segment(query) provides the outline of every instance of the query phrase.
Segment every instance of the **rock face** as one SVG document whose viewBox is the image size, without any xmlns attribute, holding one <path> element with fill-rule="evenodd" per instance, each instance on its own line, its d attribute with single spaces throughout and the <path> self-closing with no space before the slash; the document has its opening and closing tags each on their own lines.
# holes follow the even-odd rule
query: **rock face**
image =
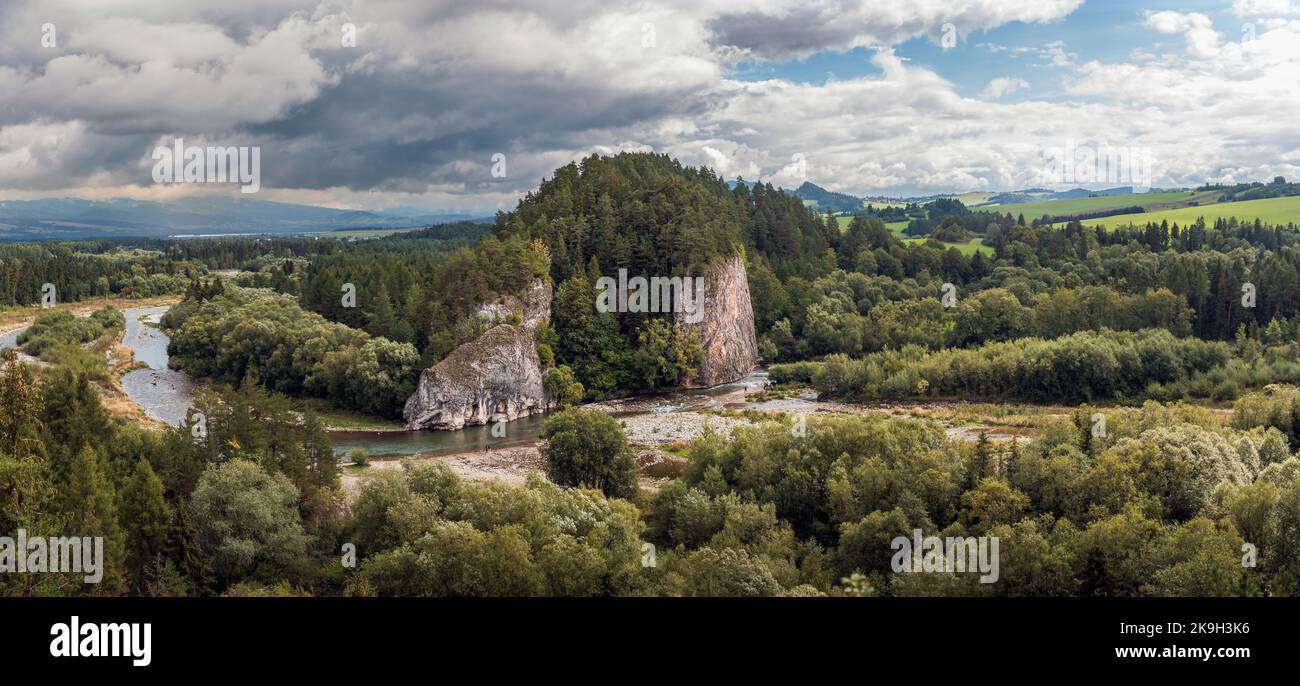
<svg viewBox="0 0 1300 686">
<path fill-rule="evenodd" d="M 440 362 L 423 372 L 416 389 L 405 405 L 404 417 L 410 430 L 426 429 L 457 430 L 467 425 L 481 425 L 502 420 L 509 421 L 545 411 L 546 405 L 541 366 L 535 347 L 534 328 L 549 319 L 552 291 L 550 284 L 538 279 L 522 298 L 506 297 L 501 302 L 482 305 L 476 314 L 501 321 L 510 319 L 512 314 L 519 314 L 522 324 L 497 324 L 475 339 L 459 346 Z"/>
<path fill-rule="evenodd" d="M 490 322 L 501 323 L 508 322 L 512 314 L 519 314 L 524 326 L 534 329 L 540 324 L 549 320 L 553 296 L 551 285 L 538 278 L 527 291 L 520 296 L 508 295 L 502 296 L 499 301 L 480 305 L 476 312 L 477 316 Z"/>
<path fill-rule="evenodd" d="M 698 331 L 706 355 L 694 387 L 709 387 L 738 380 L 751 372 L 757 364 L 758 354 L 753 313 L 743 256 L 738 252 L 732 258 L 714 261 L 705 270 L 704 308 L 702 319 L 696 323 L 689 323 L 687 313 L 677 311 L 674 316 L 676 325 L 688 331 Z"/>
</svg>

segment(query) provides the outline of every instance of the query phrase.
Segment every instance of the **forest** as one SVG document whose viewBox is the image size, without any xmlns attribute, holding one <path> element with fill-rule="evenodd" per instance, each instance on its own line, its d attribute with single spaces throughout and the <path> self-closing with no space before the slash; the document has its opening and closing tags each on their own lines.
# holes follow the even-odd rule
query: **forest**
<svg viewBox="0 0 1300 686">
<path fill-rule="evenodd" d="M 436 460 L 374 474 L 346 507 L 329 438 L 318 417 L 291 412 L 284 397 L 252 382 L 203 390 L 194 407 L 206 416 L 206 432 L 199 440 L 190 426 L 154 432 L 107 414 L 88 378 L 57 366 L 36 380 L 9 352 L 1 383 L 0 526 L 35 534 L 77 532 L 106 537 L 104 582 L 84 587 L 76 574 L 0 575 L 4 594 L 275 595 L 1028 595 L 1289 595 L 1299 592 L 1300 460 L 1292 454 L 1300 399 L 1295 390 L 1254 392 L 1239 399 L 1228 420 L 1202 407 L 1154 404 L 1110 412 L 1107 436 L 1093 436 L 1086 412 L 1058 419 L 1031 445 L 953 442 L 929 422 L 879 417 L 813 417 L 802 435 L 778 418 L 740 429 L 731 440 L 709 434 L 691 444 L 686 474 L 653 493 L 628 486 L 627 448 L 619 424 L 601 411 L 569 410 L 548 419 L 548 480 L 535 475 L 524 485 L 466 482 Z M 1003 541 L 1000 582 L 988 585 L 962 574 L 889 574 L 889 541 L 916 528 L 952 535 L 993 535 Z M 361 560 L 355 568 L 339 564 L 343 543 L 354 544 Z M 1258 548 L 1259 565 L 1243 568 L 1238 558 L 1246 542 Z M 645 543 L 656 546 L 656 565 L 644 565 Z"/>
</svg>

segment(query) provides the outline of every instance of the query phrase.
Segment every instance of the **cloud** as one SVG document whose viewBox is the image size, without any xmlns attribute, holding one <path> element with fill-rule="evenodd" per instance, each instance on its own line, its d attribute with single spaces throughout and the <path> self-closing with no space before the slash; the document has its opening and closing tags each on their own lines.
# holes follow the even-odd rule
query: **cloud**
<svg viewBox="0 0 1300 686">
<path fill-rule="evenodd" d="M 229 0 L 224 3 L 139 0 L 11 0 L 0 7 L 0 189 L 8 198 L 55 194 L 152 197 L 170 193 L 213 193 L 221 189 L 151 185 L 149 153 L 158 140 L 176 136 L 218 144 L 262 146 L 262 198 L 362 207 L 405 205 L 476 212 L 508 207 L 557 167 L 585 154 L 651 149 L 734 176 L 796 186 L 805 179 L 839 191 L 904 193 L 1046 185 L 1043 151 L 1071 142 L 1151 149 L 1164 185 L 1297 174 L 1300 127 L 1282 115 L 1300 107 L 1300 25 L 1272 6 L 1250 42 L 1223 40 L 1199 13 L 1153 12 L 1135 21 L 1151 42 L 1182 33 L 1186 48 L 1177 55 L 1135 50 L 1127 61 L 1084 60 L 1060 39 L 1033 48 L 981 48 L 1006 55 L 1037 54 L 1055 80 L 994 77 L 978 98 L 921 62 L 903 60 L 892 46 L 922 35 L 936 41 L 950 22 L 962 38 L 1013 22 L 1057 22 L 1080 5 L 1077 0 L 1008 3 L 993 0 L 882 2 L 759 0 L 744 4 L 705 0 L 580 0 L 543 4 L 521 0 L 403 2 L 387 0 Z M 817 84 L 738 79 L 732 71 L 739 62 L 778 60 L 866 46 L 878 74 Z M 47 21 L 58 26 L 59 46 L 41 48 L 39 27 Z M 341 27 L 350 22 L 357 28 L 357 48 L 341 46 Z M 494 153 L 507 155 L 507 177 L 490 175 Z M 1238 3 L 1239 12 L 1256 12 L 1264 3 Z"/>
<path fill-rule="evenodd" d="M 1011 22 L 1043 23 L 1061 19 L 1082 4 L 1082 0 L 1021 0 L 1013 3 L 996 0 L 969 0 L 960 3 L 920 0 L 904 3 L 891 3 L 856 0 L 768 0 L 746 4 L 745 9 L 726 11 L 708 19 L 714 45 L 737 50 L 748 58 L 770 60 L 806 57 L 819 51 L 890 46 L 914 37 L 925 35 L 938 42 L 946 25 L 951 25 L 961 38 Z"/>
<path fill-rule="evenodd" d="M 1173 11 L 1162 11 L 1146 14 L 1146 25 L 1161 33 L 1170 34 L 1180 33 L 1185 35 L 1188 50 L 1199 57 L 1215 57 L 1219 52 L 1219 34 L 1214 30 L 1210 17 L 1201 13 L 1181 13 Z"/>
<path fill-rule="evenodd" d="M 1045 64 L 1056 67 L 1066 67 L 1073 66 L 1076 55 L 1067 52 L 1063 41 L 1058 40 L 1047 44 L 1039 51 L 1039 57 L 1045 61 Z"/>
<path fill-rule="evenodd" d="M 981 95 L 987 98 L 997 99 L 1021 89 L 1029 89 L 1029 84 L 1025 79 L 1016 77 L 998 77 L 991 80 L 984 90 Z"/>
<path fill-rule="evenodd" d="M 1300 3 L 1292 0 L 1235 0 L 1233 4 L 1233 13 L 1239 17 L 1256 16 L 1284 17 L 1291 16 L 1300 16 Z"/>
</svg>

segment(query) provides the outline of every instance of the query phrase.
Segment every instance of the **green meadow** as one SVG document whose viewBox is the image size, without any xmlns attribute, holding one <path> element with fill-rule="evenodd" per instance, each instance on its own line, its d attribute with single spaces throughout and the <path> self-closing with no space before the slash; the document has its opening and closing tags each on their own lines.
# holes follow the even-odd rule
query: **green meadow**
<svg viewBox="0 0 1300 686">
<path fill-rule="evenodd" d="M 1060 216 L 1078 214 L 1109 209 L 1139 206 L 1146 208 L 1154 206 L 1185 202 L 1197 194 L 1191 191 L 1173 191 L 1152 193 L 1053 200 L 1003 205 L 986 205 L 979 209 L 1017 215 L 1023 214 L 1028 221 L 1043 216 Z"/>
<path fill-rule="evenodd" d="M 993 248 L 983 245 L 982 238 L 977 237 L 965 243 L 942 242 L 946 246 L 956 247 L 963 254 L 969 256 L 974 254 L 977 250 L 989 254 L 993 254 Z M 889 222 L 885 224 L 886 228 L 897 237 L 907 243 L 921 243 L 927 239 L 908 237 L 902 233 L 909 223 L 905 221 L 898 222 Z M 836 220 L 841 231 L 846 230 L 853 216 L 837 215 Z"/>
<path fill-rule="evenodd" d="M 1236 218 L 1241 221 L 1253 221 L 1257 219 L 1270 224 L 1300 223 L 1300 196 L 1284 197 L 1196 206 L 1142 213 L 1121 215 L 1085 221 L 1088 226 L 1102 225 L 1107 228 L 1132 224 L 1143 225 L 1149 222 L 1162 222 L 1177 223 L 1181 226 L 1193 223 L 1202 216 L 1208 225 L 1220 218 Z"/>
</svg>

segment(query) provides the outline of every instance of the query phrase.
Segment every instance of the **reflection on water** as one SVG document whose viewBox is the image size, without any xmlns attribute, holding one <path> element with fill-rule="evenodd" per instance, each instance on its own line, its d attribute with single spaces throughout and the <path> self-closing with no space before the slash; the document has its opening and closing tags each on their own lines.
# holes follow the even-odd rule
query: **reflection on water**
<svg viewBox="0 0 1300 686">
<path fill-rule="evenodd" d="M 17 337 L 26 328 L 21 328 L 6 332 L 0 332 L 0 350 L 7 348 L 17 348 Z"/>
<path fill-rule="evenodd" d="M 122 343 L 133 351 L 136 361 L 146 363 L 150 368 L 135 370 L 123 376 L 121 380 L 124 390 L 131 399 L 141 406 L 145 413 L 152 418 L 177 426 L 183 423 L 194 396 L 193 382 L 183 371 L 167 369 L 169 337 L 161 330 L 145 325 L 145 321 L 156 323 L 168 306 L 124 309 L 126 327 Z"/>
<path fill-rule="evenodd" d="M 126 326 L 123 344 L 132 349 L 136 361 L 145 363 L 153 370 L 167 370 L 167 348 L 170 338 L 159 329 L 146 325 L 145 321 L 156 325 L 163 314 L 168 310 L 168 306 L 128 309 L 124 311 Z"/>
<path fill-rule="evenodd" d="M 162 369 L 137 369 L 123 376 L 121 380 L 124 390 L 131 399 L 141 406 L 148 416 L 175 426 L 182 425 L 193 400 L 193 383 L 185 373 L 176 370 Z"/>
<path fill-rule="evenodd" d="M 533 415 L 501 425 L 497 433 L 505 432 L 503 437 L 492 436 L 492 425 L 468 426 L 458 431 L 411 431 L 389 432 L 359 431 L 336 431 L 330 433 L 336 455 L 345 453 L 355 447 L 365 448 L 371 455 L 447 454 L 465 452 L 483 451 L 490 447 L 496 449 L 536 443 L 545 419 L 545 415 Z"/>
</svg>

